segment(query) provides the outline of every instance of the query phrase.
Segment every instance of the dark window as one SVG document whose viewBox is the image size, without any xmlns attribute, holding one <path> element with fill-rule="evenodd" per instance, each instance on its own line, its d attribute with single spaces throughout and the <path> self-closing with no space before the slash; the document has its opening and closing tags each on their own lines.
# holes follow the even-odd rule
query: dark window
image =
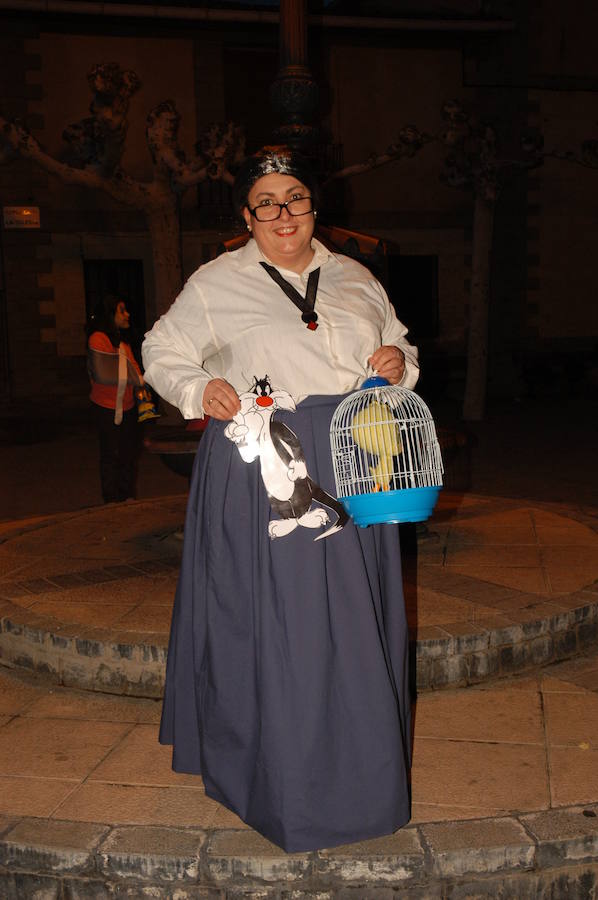
<svg viewBox="0 0 598 900">
<path fill-rule="evenodd" d="M 409 328 L 409 339 L 416 344 L 421 340 L 437 337 L 439 328 L 438 313 L 438 256 L 424 255 L 409 256 L 390 253 L 387 258 L 388 270 L 388 285 L 389 295 L 399 318 Z"/>
</svg>

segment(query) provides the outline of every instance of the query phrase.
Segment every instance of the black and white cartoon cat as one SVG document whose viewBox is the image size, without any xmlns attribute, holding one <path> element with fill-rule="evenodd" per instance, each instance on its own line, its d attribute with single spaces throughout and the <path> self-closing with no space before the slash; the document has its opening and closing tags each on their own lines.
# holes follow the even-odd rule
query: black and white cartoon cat
<svg viewBox="0 0 598 900">
<path fill-rule="evenodd" d="M 296 407 L 293 398 L 285 390 L 273 390 L 268 377 L 258 380 L 256 376 L 250 391 L 240 394 L 241 409 L 227 426 L 223 434 L 236 445 L 244 462 L 251 462 L 259 457 L 262 478 L 272 509 L 281 519 L 270 521 L 268 530 L 270 538 L 284 537 L 298 526 L 316 528 L 326 525 L 330 518 L 323 506 L 311 506 L 315 500 L 335 513 L 337 518 L 333 525 L 314 540 L 325 538 L 341 530 L 350 519 L 343 505 L 312 480 L 307 470 L 303 449 L 295 433 L 283 423 L 272 419 L 273 415 L 278 409 L 294 411 Z"/>
</svg>

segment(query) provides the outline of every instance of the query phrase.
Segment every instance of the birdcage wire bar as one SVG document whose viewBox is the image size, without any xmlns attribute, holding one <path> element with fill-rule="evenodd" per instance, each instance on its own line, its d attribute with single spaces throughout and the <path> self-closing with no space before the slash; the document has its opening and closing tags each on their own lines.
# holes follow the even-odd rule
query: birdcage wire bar
<svg viewBox="0 0 598 900">
<path fill-rule="evenodd" d="M 369 388 L 352 395 L 341 402 L 332 419 L 330 433 L 333 465 L 338 497 L 342 498 L 385 491 L 441 486 L 443 471 L 442 459 L 433 419 L 428 408 L 418 395 L 407 389 L 395 386 Z M 366 431 L 374 434 L 375 452 L 371 440 L 368 449 L 364 449 Z M 361 447 L 355 437 L 362 438 Z M 356 427 L 356 416 L 360 424 Z"/>
</svg>

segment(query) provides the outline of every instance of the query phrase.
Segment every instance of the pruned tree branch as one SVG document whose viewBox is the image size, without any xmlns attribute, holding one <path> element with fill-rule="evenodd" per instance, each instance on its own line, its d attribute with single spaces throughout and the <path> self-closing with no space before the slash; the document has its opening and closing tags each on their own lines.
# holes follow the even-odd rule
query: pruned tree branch
<svg viewBox="0 0 598 900">
<path fill-rule="evenodd" d="M 208 177 L 213 180 L 221 180 L 230 185 L 234 182 L 234 175 L 229 170 L 238 166 L 245 157 L 245 137 L 243 129 L 231 121 L 224 125 L 217 123 L 213 123 L 203 132 L 198 143 L 198 148 L 208 161 Z"/>
<path fill-rule="evenodd" d="M 109 178 L 102 174 L 94 167 L 77 168 L 62 162 L 46 152 L 35 138 L 17 122 L 9 122 L 0 115 L 0 157 L 6 161 L 11 157 L 19 156 L 31 160 L 47 172 L 59 178 L 67 184 L 82 186 L 105 191 L 118 200 L 129 205 L 143 204 L 147 193 L 143 189 L 143 185 L 119 170 L 116 174 Z"/>
<path fill-rule="evenodd" d="M 188 162 L 183 150 L 178 145 L 178 133 L 180 122 L 180 116 L 173 101 L 168 100 L 162 102 L 149 113 L 146 122 L 146 137 L 154 165 L 155 175 L 166 177 L 170 180 L 173 189 L 179 191 L 205 180 L 208 174 L 208 169 L 205 157 L 198 155 Z"/>
<path fill-rule="evenodd" d="M 123 69 L 116 63 L 94 65 L 88 75 L 88 81 L 93 97 L 90 107 L 91 116 L 69 126 L 63 131 L 63 138 L 67 147 L 67 161 L 76 167 L 97 169 L 99 173 L 108 177 L 120 168 L 128 127 L 127 117 L 130 99 L 141 87 L 141 82 L 135 72 Z"/>
<path fill-rule="evenodd" d="M 434 136 L 421 132 L 413 126 L 407 126 L 400 131 L 398 142 L 389 146 L 383 154 L 373 154 L 365 161 L 345 167 L 330 174 L 324 183 L 325 186 L 333 180 L 346 178 L 361 174 L 405 157 L 412 158 L 426 144 L 434 140 Z"/>
<path fill-rule="evenodd" d="M 570 151 L 560 151 L 554 150 L 550 151 L 546 151 L 542 154 L 544 159 L 555 159 L 568 162 L 585 168 L 598 169 L 598 146 L 598 142 L 593 142 L 587 141 L 582 146 L 582 156 Z M 593 154 L 583 152 L 583 147 L 591 143 L 597 145 L 597 147 Z"/>
<path fill-rule="evenodd" d="M 199 151 L 189 160 L 177 142 L 180 116 L 173 101 L 163 101 L 148 114 L 146 126 L 146 136 L 153 163 L 152 181 L 140 181 L 129 176 L 121 166 L 128 126 L 127 115 L 131 96 L 140 89 L 140 81 L 134 72 L 121 69 L 117 63 L 93 66 L 87 79 L 94 96 L 90 108 L 91 116 L 69 126 L 64 130 L 65 152 L 60 160 L 46 152 L 35 138 L 19 123 L 0 118 L 0 164 L 20 156 L 30 160 L 65 183 L 103 191 L 115 199 L 144 213 L 152 244 L 156 314 L 164 313 L 180 289 L 182 282 L 182 268 L 178 195 L 207 178 L 232 182 L 231 170 L 244 158 L 244 138 L 242 129 L 232 123 L 211 126 L 202 137 Z"/>
</svg>

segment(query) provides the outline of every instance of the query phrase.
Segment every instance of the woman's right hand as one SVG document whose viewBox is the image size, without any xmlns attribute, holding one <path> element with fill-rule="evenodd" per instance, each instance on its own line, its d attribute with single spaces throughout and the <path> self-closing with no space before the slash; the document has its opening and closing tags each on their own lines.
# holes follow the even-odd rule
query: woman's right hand
<svg viewBox="0 0 598 900">
<path fill-rule="evenodd" d="M 203 406 L 206 413 L 216 419 L 224 421 L 232 419 L 235 414 L 241 410 L 239 398 L 233 387 L 225 379 L 215 378 L 208 382 L 204 390 L 203 399 Z"/>
</svg>

